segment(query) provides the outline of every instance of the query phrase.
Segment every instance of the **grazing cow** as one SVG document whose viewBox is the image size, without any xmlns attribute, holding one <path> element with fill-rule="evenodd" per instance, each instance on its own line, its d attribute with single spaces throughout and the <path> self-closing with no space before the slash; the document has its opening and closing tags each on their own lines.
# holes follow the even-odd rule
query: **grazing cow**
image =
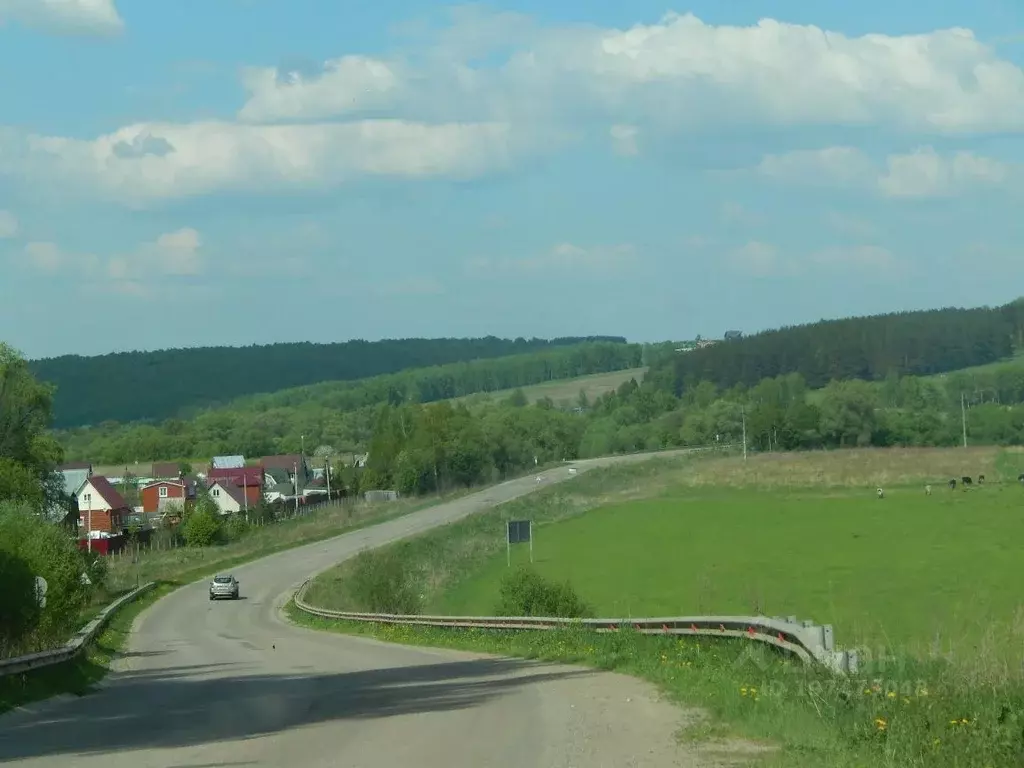
<svg viewBox="0 0 1024 768">
<path fill-rule="evenodd" d="M 948 485 L 951 491 L 956 489 L 957 482 L 955 479 L 951 479 L 948 484 Z"/>
<path fill-rule="evenodd" d="M 972 485 L 972 478 L 969 476 L 963 476 L 961 479 L 962 485 L 967 486 Z"/>
<path fill-rule="evenodd" d="M 1019 474 L 1018 480 L 1023 486 L 1024 484 L 1024 474 L 1023 472 L 1020 476 Z"/>
<path fill-rule="evenodd" d="M 883 489 L 879 487 L 876 492 L 879 499 L 884 498 L 884 493 Z"/>
<path fill-rule="evenodd" d="M 984 484 L 985 478 L 985 476 L 986 475 L 982 474 L 978 476 L 978 484 L 980 485 Z"/>
<path fill-rule="evenodd" d="M 932 489 L 931 485 L 926 485 L 925 490 L 926 495 L 930 496 L 931 494 L 932 496 Z"/>
</svg>

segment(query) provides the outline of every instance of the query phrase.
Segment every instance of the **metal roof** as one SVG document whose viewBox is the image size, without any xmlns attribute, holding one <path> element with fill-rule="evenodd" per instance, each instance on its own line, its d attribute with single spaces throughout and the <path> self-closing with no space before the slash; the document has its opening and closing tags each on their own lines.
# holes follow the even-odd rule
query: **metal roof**
<svg viewBox="0 0 1024 768">
<path fill-rule="evenodd" d="M 211 462 L 212 469 L 233 469 L 245 467 L 245 458 L 241 455 L 234 455 L 230 456 L 214 456 Z"/>
</svg>

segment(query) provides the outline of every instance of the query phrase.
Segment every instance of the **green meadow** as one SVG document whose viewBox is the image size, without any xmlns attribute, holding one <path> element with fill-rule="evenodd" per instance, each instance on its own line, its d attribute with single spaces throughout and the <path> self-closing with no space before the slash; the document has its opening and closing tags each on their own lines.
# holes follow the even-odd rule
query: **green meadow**
<svg viewBox="0 0 1024 768">
<path fill-rule="evenodd" d="M 938 639 L 945 648 L 978 641 L 993 623 L 1012 622 L 1022 602 L 1018 579 L 1024 572 L 1019 543 L 1024 541 L 1024 487 L 1004 482 L 964 491 L 935 487 L 929 497 L 921 487 L 889 489 L 881 500 L 870 490 L 820 492 L 795 490 L 699 489 L 672 492 L 669 496 L 605 506 L 581 516 L 535 528 L 534 567 L 543 575 L 561 581 L 568 579 L 601 616 L 650 616 L 716 614 L 795 615 L 834 625 L 839 643 L 926 648 Z M 509 571 L 504 550 L 433 600 L 429 612 L 480 615 L 494 611 L 501 578 Z M 529 547 L 520 544 L 512 549 L 512 565 L 529 562 Z"/>
</svg>

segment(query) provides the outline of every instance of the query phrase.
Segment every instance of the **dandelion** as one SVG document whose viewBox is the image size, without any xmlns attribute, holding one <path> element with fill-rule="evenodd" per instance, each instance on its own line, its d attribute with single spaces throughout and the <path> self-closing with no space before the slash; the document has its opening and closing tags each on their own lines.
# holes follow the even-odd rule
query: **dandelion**
<svg viewBox="0 0 1024 768">
<path fill-rule="evenodd" d="M 887 698 L 892 699 L 896 698 L 897 694 L 893 691 L 891 691 L 887 693 Z"/>
<path fill-rule="evenodd" d="M 876 718 L 874 721 L 876 728 L 880 731 L 886 731 L 888 723 L 884 718 Z"/>
</svg>

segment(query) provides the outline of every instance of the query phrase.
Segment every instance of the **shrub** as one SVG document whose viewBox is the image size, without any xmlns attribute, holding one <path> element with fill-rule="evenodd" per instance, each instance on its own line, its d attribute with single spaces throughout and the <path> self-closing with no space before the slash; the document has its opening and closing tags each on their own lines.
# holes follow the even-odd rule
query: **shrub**
<svg viewBox="0 0 1024 768">
<path fill-rule="evenodd" d="M 569 618 L 586 618 L 593 617 L 593 611 L 581 598 L 568 581 L 560 584 L 548 580 L 530 568 L 521 568 L 505 576 L 502 580 L 499 593 L 500 597 L 496 612 L 497 616 L 523 616 Z"/>
<path fill-rule="evenodd" d="M 354 560 L 350 586 L 352 597 L 362 610 L 375 613 L 414 614 L 420 610 L 419 599 L 412 579 L 406 568 L 399 552 L 391 548 L 360 553 Z"/>
<path fill-rule="evenodd" d="M 40 617 L 40 609 L 35 596 L 35 575 L 29 564 L 25 559 L 3 549 L 3 542 L 0 542 L 0 583 L 3 587 L 0 591 L 0 658 L 16 654 L 21 642 L 36 626 Z"/>
<path fill-rule="evenodd" d="M 87 552 L 82 553 L 85 571 L 92 585 L 98 588 L 104 585 L 109 571 L 109 562 L 108 558 L 102 555 L 97 551 Z"/>
<path fill-rule="evenodd" d="M 187 547 L 198 547 L 211 546 L 220 540 L 222 532 L 222 522 L 219 515 L 207 509 L 198 507 L 190 513 L 182 523 L 182 531 Z"/>
<path fill-rule="evenodd" d="M 82 582 L 82 575 L 86 570 L 86 562 L 75 541 L 59 527 L 51 524 L 20 504 L 0 504 L 0 550 L 5 553 L 17 584 L 24 576 L 16 576 L 21 567 L 16 564 L 19 559 L 34 577 L 41 576 L 47 581 L 46 607 L 38 612 L 38 619 L 18 640 L 24 648 L 46 648 L 65 641 L 78 626 L 82 612 L 91 594 L 91 587 Z M 13 615 L 25 617 L 32 614 L 16 608 Z M 2 582 L 5 591 L 8 583 L 5 577 Z M 22 598 L 15 595 L 14 599 L 25 599 L 22 586 Z"/>
</svg>

